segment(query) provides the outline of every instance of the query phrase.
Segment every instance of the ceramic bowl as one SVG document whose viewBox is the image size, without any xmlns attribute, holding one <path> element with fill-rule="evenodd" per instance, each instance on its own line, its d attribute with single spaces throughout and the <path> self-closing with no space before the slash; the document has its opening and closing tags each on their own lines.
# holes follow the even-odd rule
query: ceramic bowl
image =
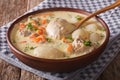
<svg viewBox="0 0 120 80">
<path fill-rule="evenodd" d="M 110 34 L 109 29 L 107 25 L 100 17 L 96 16 L 96 18 L 103 26 L 106 30 L 106 38 L 102 45 L 98 48 L 91 52 L 85 55 L 76 57 L 75 58 L 63 59 L 49 59 L 39 58 L 25 54 L 25 53 L 17 49 L 12 43 L 10 38 L 11 32 L 14 27 L 15 23 L 16 25 L 17 23 L 31 15 L 38 14 L 36 13 L 41 13 L 49 11 L 70 11 L 79 13 L 87 15 L 92 14 L 88 12 L 83 10 L 70 8 L 51 8 L 49 9 L 43 9 L 32 12 L 22 16 L 15 20 L 11 25 L 8 30 L 6 35 L 8 44 L 10 49 L 17 58 L 25 64 L 33 68 L 44 71 L 57 72 L 70 72 L 81 68 L 84 67 L 89 64 L 96 60 L 99 56 L 104 50 L 109 40 L 109 36 Z"/>
</svg>

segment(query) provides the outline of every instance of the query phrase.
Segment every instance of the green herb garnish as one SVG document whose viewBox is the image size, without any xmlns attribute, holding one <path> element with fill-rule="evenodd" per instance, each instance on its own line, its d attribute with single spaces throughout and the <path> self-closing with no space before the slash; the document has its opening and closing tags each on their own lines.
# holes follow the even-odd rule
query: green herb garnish
<svg viewBox="0 0 120 80">
<path fill-rule="evenodd" d="M 28 23 L 27 25 L 27 29 L 33 30 L 33 27 L 31 23 Z"/>
<path fill-rule="evenodd" d="M 99 30 L 104 31 L 105 31 L 105 28 L 103 28 Z"/>
<path fill-rule="evenodd" d="M 94 42 L 98 45 L 100 45 L 100 43 L 98 42 Z"/>
<path fill-rule="evenodd" d="M 73 41 L 72 36 L 70 35 L 69 35 L 64 38 L 71 40 L 69 41 Z"/>
<path fill-rule="evenodd" d="M 34 26 L 30 23 L 27 24 L 27 29 L 31 30 L 32 31 L 37 31 L 38 29 L 34 27 L 32 27 Z"/>
<path fill-rule="evenodd" d="M 87 46 L 91 46 L 91 41 L 84 41 L 84 45 Z"/>
<path fill-rule="evenodd" d="M 13 43 L 16 43 L 15 39 L 14 41 L 13 39 Z"/>
<path fill-rule="evenodd" d="M 78 20 L 78 21 L 82 19 L 78 14 L 75 18 Z"/>
<path fill-rule="evenodd" d="M 26 53 L 26 51 L 35 49 L 36 48 L 32 46 L 30 47 L 31 46 L 26 46 L 24 50 Z"/>
<path fill-rule="evenodd" d="M 31 47 L 28 49 L 32 50 L 36 48 L 35 47 Z"/>
<path fill-rule="evenodd" d="M 39 27 L 41 25 L 39 21 L 36 22 Z"/>
<path fill-rule="evenodd" d="M 46 38 L 47 41 L 50 42 L 53 40 L 50 38 Z"/>
</svg>

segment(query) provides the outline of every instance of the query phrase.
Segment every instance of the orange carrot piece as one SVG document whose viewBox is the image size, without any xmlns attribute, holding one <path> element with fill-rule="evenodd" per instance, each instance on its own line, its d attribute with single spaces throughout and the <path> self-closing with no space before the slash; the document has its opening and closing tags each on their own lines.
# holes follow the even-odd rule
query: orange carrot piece
<svg viewBox="0 0 120 80">
<path fill-rule="evenodd" d="M 18 43 L 26 43 L 28 41 L 21 41 Z"/>
<path fill-rule="evenodd" d="M 35 38 L 36 37 L 35 34 L 37 33 L 33 33 L 28 37 L 31 38 Z"/>
<path fill-rule="evenodd" d="M 71 52 L 73 49 L 73 47 L 71 43 L 69 43 L 67 49 L 67 51 Z"/>
<path fill-rule="evenodd" d="M 20 29 L 21 29 L 25 28 L 25 24 L 24 23 L 20 23 Z"/>
<path fill-rule="evenodd" d="M 40 30 L 40 29 L 36 31 L 37 34 L 42 35 L 43 34 L 43 30 Z"/>
<path fill-rule="evenodd" d="M 64 36 L 62 39 L 63 42 L 67 43 L 68 42 L 66 38 Z"/>
<path fill-rule="evenodd" d="M 44 18 L 41 22 L 42 24 L 46 24 L 47 22 L 46 18 L 45 20 Z"/>
<path fill-rule="evenodd" d="M 44 17 L 54 15 L 51 13 L 47 13 L 49 14 L 41 14 L 39 15 Z"/>
<path fill-rule="evenodd" d="M 32 39 L 34 43 L 35 42 L 45 42 L 46 40 L 45 36 L 43 35 L 41 35 Z"/>
<path fill-rule="evenodd" d="M 40 42 L 38 41 L 42 40 L 40 36 L 39 36 L 35 38 L 33 38 L 34 43 L 35 42 Z"/>
<path fill-rule="evenodd" d="M 42 42 L 45 42 L 46 40 L 45 36 L 43 35 L 41 35 Z"/>
<path fill-rule="evenodd" d="M 38 29 L 45 31 L 45 28 L 41 26 L 39 26 Z"/>
</svg>

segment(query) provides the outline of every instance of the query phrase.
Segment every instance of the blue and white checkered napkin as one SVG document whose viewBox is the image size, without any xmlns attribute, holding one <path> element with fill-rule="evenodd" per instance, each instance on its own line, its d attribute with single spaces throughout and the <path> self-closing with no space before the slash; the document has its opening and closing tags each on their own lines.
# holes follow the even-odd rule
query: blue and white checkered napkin
<svg viewBox="0 0 120 80">
<path fill-rule="evenodd" d="M 35 69 L 31 68 L 27 66 L 21 62 L 9 51 L 5 36 L 7 28 L 10 26 L 11 22 L 5 25 L 0 28 L 0 58 L 1 58 L 9 63 L 10 63 L 22 69 L 24 69 L 28 71 L 32 72 L 37 75 L 48 79 L 51 80 L 95 80 L 103 71 L 107 66 L 114 58 L 120 50 L 120 12 L 120 7 L 118 7 L 116 8 L 111 10 L 104 13 L 100 15 L 99 16 L 105 20 L 105 21 L 108 25 L 110 30 L 111 35 L 110 36 L 110 40 L 108 45 L 104 52 L 102 53 L 98 59 L 86 67 L 75 71 L 70 73 L 55 73 L 39 71 Z M 45 0 L 37 6 L 30 10 L 29 12 L 35 11 L 39 9 L 55 7 L 66 7 L 82 9 L 92 12 L 101 8 L 109 5 L 116 1 L 114 0 L 86 0 L 88 1 L 82 0 Z"/>
</svg>

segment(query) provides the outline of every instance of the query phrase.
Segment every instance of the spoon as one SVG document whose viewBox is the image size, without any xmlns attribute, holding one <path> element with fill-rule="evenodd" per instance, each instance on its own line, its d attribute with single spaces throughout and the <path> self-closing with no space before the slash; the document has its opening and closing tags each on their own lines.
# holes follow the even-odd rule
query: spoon
<svg viewBox="0 0 120 80">
<path fill-rule="evenodd" d="M 108 6 L 97 11 L 96 11 L 83 19 L 80 21 L 74 24 L 78 29 L 80 25 L 81 26 L 84 22 L 97 15 L 101 13 L 114 8 L 120 5 L 120 0 L 116 0 L 116 2 Z"/>
</svg>

